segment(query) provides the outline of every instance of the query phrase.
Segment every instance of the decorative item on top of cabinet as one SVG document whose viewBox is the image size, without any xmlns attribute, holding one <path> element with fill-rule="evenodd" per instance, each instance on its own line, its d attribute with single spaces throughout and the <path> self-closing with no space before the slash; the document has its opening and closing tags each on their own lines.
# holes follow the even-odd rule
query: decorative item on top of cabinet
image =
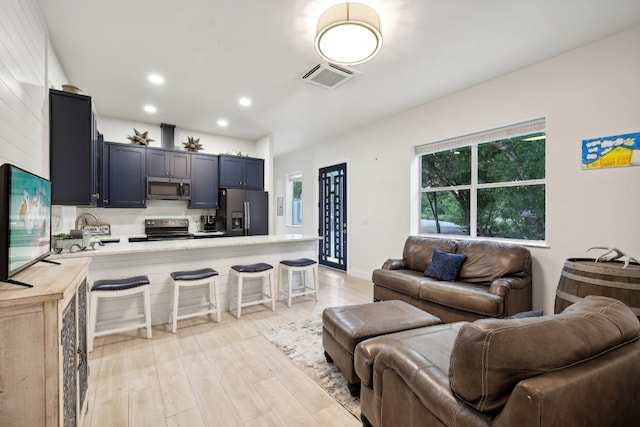
<svg viewBox="0 0 640 427">
<path fill-rule="evenodd" d="M 91 97 L 52 89 L 49 91 L 50 137 L 50 178 L 52 185 L 52 203 L 58 205 L 74 205 L 101 206 L 101 188 L 102 136 L 98 135 L 94 109 Z"/>
<path fill-rule="evenodd" d="M 155 141 L 154 140 L 148 137 L 148 131 L 143 132 L 139 132 L 134 128 L 133 127 L 134 133 L 134 135 L 131 135 L 127 136 L 127 140 L 128 139 L 134 144 L 146 146 L 148 146 L 149 142 Z"/>
<path fill-rule="evenodd" d="M 80 88 L 74 85 L 68 84 L 62 84 L 61 87 L 63 91 L 70 93 L 79 94 L 83 94 L 83 90 Z"/>
<path fill-rule="evenodd" d="M 188 137 L 188 138 L 187 142 L 181 142 L 184 146 L 186 151 L 193 152 L 198 152 L 198 151 L 203 149 L 203 145 L 199 143 L 200 139 L 194 139 L 194 137 Z"/>
<path fill-rule="evenodd" d="M 197 154 L 191 154 L 191 196 L 189 208 L 212 209 L 217 209 L 219 201 L 218 196 L 218 164 L 219 160 L 217 155 Z"/>
<path fill-rule="evenodd" d="M 219 186 L 222 188 L 233 188 L 257 190 L 264 190 L 264 159 L 225 155 L 220 155 L 219 170 Z"/>
</svg>

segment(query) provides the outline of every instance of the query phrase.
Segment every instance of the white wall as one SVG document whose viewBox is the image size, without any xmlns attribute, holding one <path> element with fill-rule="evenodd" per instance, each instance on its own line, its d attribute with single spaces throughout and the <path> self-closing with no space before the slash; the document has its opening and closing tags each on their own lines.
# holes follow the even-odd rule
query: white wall
<svg viewBox="0 0 640 427">
<path fill-rule="evenodd" d="M 45 130 L 48 125 L 45 121 L 47 101 L 47 61 L 48 51 L 47 30 L 36 2 L 32 0 L 3 0 L 0 12 L 0 163 L 12 163 L 34 173 L 48 178 L 49 173 L 48 162 L 48 144 L 45 144 Z"/>
<path fill-rule="evenodd" d="M 265 159 L 264 166 L 264 190 L 269 192 L 268 205 L 269 213 L 268 226 L 269 234 L 274 234 L 276 213 L 276 201 L 275 196 L 272 190 L 273 178 L 273 140 L 272 135 L 267 135 L 255 142 L 255 153 L 251 156 Z"/>
<path fill-rule="evenodd" d="M 406 235 L 417 231 L 411 228 L 411 206 L 417 198 L 417 187 L 412 181 L 415 168 L 413 146 L 543 116 L 547 118 L 547 248 L 532 248 L 534 283 L 534 308 L 542 308 L 548 313 L 552 313 L 555 291 L 565 258 L 597 255 L 585 251 L 592 246 L 615 246 L 640 258 L 640 198 L 638 194 L 640 167 L 581 171 L 581 139 L 640 131 L 638 116 L 640 109 L 640 27 L 634 29 L 427 104 L 411 109 L 305 150 L 276 158 L 274 173 L 276 196 L 283 196 L 286 174 L 303 170 L 303 228 L 306 233 L 316 232 L 318 224 L 316 183 L 318 168 L 346 160 L 348 164 L 348 273 L 366 278 L 389 257 L 400 258 Z M 283 217 L 277 217 L 276 232 L 287 231 Z"/>
<path fill-rule="evenodd" d="M 178 150 L 184 150 L 182 142 L 186 142 L 189 136 L 198 139 L 203 148 L 200 153 L 219 154 L 241 151 L 247 153 L 251 156 L 255 156 L 257 152 L 257 147 L 254 141 L 212 134 L 181 128 L 176 126 L 174 140 L 174 148 Z M 104 140 L 107 141 L 125 143 L 132 143 L 127 137 L 134 134 L 134 128 L 139 132 L 143 132 L 148 131 L 148 137 L 154 140 L 148 145 L 151 147 L 161 147 L 161 128 L 159 123 L 150 123 L 136 122 L 108 117 L 100 115 L 99 104 L 99 100 L 94 100 L 98 114 L 97 122 L 99 131 L 104 135 Z"/>
</svg>

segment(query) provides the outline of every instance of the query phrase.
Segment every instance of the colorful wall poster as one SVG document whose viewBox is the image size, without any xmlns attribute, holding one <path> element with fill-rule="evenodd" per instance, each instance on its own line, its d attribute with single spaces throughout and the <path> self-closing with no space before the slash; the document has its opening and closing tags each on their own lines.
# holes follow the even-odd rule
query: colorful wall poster
<svg viewBox="0 0 640 427">
<path fill-rule="evenodd" d="M 582 169 L 592 169 L 609 168 L 631 166 L 640 166 L 640 133 L 627 134 L 590 139 L 582 140 Z"/>
</svg>

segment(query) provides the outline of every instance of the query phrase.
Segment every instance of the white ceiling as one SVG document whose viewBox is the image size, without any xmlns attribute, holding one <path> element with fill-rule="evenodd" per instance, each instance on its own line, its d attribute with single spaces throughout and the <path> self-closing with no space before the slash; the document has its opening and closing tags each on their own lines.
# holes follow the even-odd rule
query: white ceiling
<svg viewBox="0 0 640 427">
<path fill-rule="evenodd" d="M 93 97 L 99 115 L 149 123 L 170 123 L 186 129 L 255 140 L 272 133 L 275 155 L 324 140 L 397 112 L 419 105 L 572 49 L 640 25 L 640 0 L 359 0 L 379 11 L 384 41 L 381 53 L 370 62 L 353 67 L 363 74 L 338 89 L 329 91 L 301 82 L 298 76 L 320 60 L 313 47 L 318 16 L 337 0 L 38 0 L 47 24 L 54 49 L 71 82 Z M 146 78 L 149 73 L 160 73 L 166 80 L 162 87 L 150 85 Z M 249 96 L 254 103 L 248 109 L 237 105 L 238 97 Z M 146 104 L 156 105 L 158 112 L 150 116 L 141 109 Z M 218 118 L 227 118 L 229 126 L 223 129 L 216 125 Z"/>
</svg>

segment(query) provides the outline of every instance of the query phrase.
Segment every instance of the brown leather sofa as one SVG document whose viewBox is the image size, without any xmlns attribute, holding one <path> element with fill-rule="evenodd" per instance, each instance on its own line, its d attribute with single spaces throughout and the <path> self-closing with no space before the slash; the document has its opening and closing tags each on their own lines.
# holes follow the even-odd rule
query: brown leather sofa
<svg viewBox="0 0 640 427">
<path fill-rule="evenodd" d="M 600 296 L 589 296 L 559 314 L 518 319 L 486 319 L 427 327 L 364 340 L 356 347 L 355 368 L 362 382 L 361 405 L 363 424 L 379 427 L 388 426 L 546 426 L 636 426 L 640 420 L 640 406 L 637 399 L 640 392 L 640 322 L 629 308 L 617 300 Z"/>
<path fill-rule="evenodd" d="M 372 278 L 374 285 L 374 300 L 403 300 L 438 317 L 444 322 L 471 321 L 481 318 L 490 317 L 501 318 L 532 309 L 532 289 L 531 258 L 529 250 L 519 245 L 479 240 L 460 240 L 410 236 L 405 243 L 402 259 L 388 259 L 381 268 L 373 271 Z M 425 272 L 431 263 L 435 249 L 451 254 L 464 254 L 466 258 L 455 281 L 441 281 L 425 276 Z"/>
</svg>

